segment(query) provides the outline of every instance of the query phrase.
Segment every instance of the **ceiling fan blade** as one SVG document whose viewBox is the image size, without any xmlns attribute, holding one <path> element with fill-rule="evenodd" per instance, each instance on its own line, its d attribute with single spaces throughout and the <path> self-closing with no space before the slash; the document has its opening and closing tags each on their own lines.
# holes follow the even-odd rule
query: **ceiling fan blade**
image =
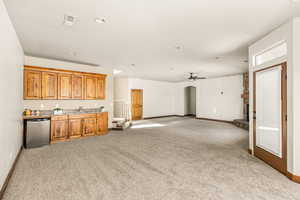
<svg viewBox="0 0 300 200">
<path fill-rule="evenodd" d="M 190 74 L 190 77 L 187 79 L 190 80 L 195 81 L 201 79 L 205 79 L 208 77 L 198 77 L 197 74 L 196 74 L 192 72 L 188 73 Z"/>
</svg>

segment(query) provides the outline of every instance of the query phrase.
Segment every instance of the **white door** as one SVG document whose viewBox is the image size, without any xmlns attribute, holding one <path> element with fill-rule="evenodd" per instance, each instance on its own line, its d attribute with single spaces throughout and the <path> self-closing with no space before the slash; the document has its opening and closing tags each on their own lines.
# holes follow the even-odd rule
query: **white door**
<svg viewBox="0 0 300 200">
<path fill-rule="evenodd" d="M 276 67 L 262 71 L 256 73 L 256 146 L 257 146 L 279 157 L 282 157 L 282 150 L 281 146 L 282 142 L 281 113 L 281 65 Z"/>
<path fill-rule="evenodd" d="M 286 151 L 287 142 L 286 144 L 287 126 L 286 116 L 287 104 L 287 86 L 286 88 L 287 80 L 286 72 L 287 70 L 286 63 L 282 63 L 282 64 L 254 72 L 254 107 L 253 111 L 254 113 L 253 117 L 254 133 L 254 155 L 266 162 L 283 173 L 286 173 Z"/>
</svg>

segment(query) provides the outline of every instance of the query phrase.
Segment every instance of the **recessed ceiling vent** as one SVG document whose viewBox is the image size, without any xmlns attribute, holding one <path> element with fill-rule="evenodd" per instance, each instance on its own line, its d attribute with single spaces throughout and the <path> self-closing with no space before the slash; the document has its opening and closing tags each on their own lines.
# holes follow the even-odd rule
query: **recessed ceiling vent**
<svg viewBox="0 0 300 200">
<path fill-rule="evenodd" d="M 64 18 L 64 25 L 68 26 L 72 26 L 75 22 L 75 17 L 70 15 L 65 15 Z"/>
</svg>

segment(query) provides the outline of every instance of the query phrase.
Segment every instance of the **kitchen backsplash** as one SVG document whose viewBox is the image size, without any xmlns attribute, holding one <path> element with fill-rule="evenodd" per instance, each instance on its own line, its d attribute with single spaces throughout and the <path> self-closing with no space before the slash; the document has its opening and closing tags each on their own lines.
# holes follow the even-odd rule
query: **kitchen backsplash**
<svg viewBox="0 0 300 200">
<path fill-rule="evenodd" d="M 113 106 L 112 105 L 108 105 L 108 101 L 96 100 L 49 100 L 24 100 L 24 109 L 41 110 L 50 110 L 54 109 L 58 104 L 58 107 L 65 109 L 78 109 L 79 107 L 80 106 L 84 108 L 84 109 L 91 108 L 99 108 L 100 106 L 104 106 L 105 108 L 105 110 L 107 110 L 109 106 Z"/>
</svg>

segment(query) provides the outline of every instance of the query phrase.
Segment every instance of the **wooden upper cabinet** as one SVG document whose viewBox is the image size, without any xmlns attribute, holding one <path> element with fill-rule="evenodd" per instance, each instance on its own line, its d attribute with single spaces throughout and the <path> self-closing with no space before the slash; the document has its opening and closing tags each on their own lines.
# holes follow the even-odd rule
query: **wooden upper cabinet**
<svg viewBox="0 0 300 200">
<path fill-rule="evenodd" d="M 85 78 L 85 99 L 89 100 L 93 100 L 96 99 L 97 95 L 97 77 L 92 75 L 86 75 Z"/>
<path fill-rule="evenodd" d="M 72 99 L 72 74 L 65 74 L 62 73 L 58 74 L 58 99 Z"/>
<path fill-rule="evenodd" d="M 101 77 L 97 77 L 97 83 L 96 90 L 97 88 L 96 95 L 96 99 L 105 99 L 105 88 L 106 90 L 105 81 L 105 76 L 99 76 Z"/>
<path fill-rule="evenodd" d="M 58 69 L 47 68 L 31 66 L 24 66 L 24 99 L 42 99 L 46 100 L 61 99 L 71 99 L 88 100 L 105 99 L 106 78 L 106 74 L 101 74 L 80 72 Z"/>
<path fill-rule="evenodd" d="M 73 74 L 72 77 L 72 99 L 84 99 L 84 76 L 82 75 L 77 74 Z"/>
<path fill-rule="evenodd" d="M 42 72 L 42 99 L 57 99 L 58 95 L 56 94 L 58 93 L 57 90 L 58 89 L 57 85 L 57 73 L 51 72 Z"/>
<path fill-rule="evenodd" d="M 27 100 L 34 99 L 41 99 L 41 89 L 42 77 L 42 73 L 39 71 L 24 70 L 24 99 L 29 99 Z"/>
</svg>

